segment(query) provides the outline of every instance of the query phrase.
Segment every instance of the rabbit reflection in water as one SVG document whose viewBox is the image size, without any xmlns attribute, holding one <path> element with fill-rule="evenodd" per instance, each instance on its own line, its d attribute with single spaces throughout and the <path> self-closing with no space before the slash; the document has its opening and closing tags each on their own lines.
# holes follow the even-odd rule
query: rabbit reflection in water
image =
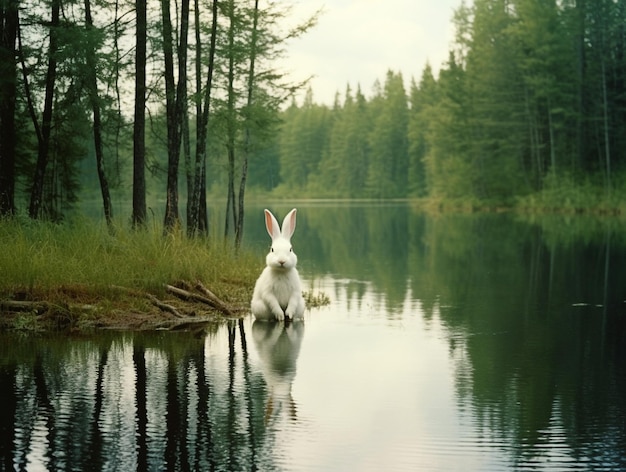
<svg viewBox="0 0 626 472">
<path fill-rule="evenodd" d="M 261 362 L 262 373 L 268 389 L 268 398 L 265 410 L 265 423 L 270 424 L 280 417 L 285 415 L 292 420 L 296 420 L 296 407 L 291 392 L 296 373 L 296 365 L 304 333 L 304 323 L 300 322 L 280 323 L 269 323 L 257 320 L 252 324 L 252 332 L 253 340 Z"/>
<path fill-rule="evenodd" d="M 272 240 L 272 244 L 269 252 L 266 257 L 266 266 L 256 282 L 251 303 L 251 311 L 257 320 L 270 321 L 282 321 L 286 319 L 299 319 L 303 317 L 305 303 L 303 298 L 300 278 L 296 268 L 297 258 L 290 241 L 296 226 L 296 209 L 294 208 L 285 217 L 281 228 L 273 214 L 268 210 L 264 209 L 266 229 Z"/>
</svg>

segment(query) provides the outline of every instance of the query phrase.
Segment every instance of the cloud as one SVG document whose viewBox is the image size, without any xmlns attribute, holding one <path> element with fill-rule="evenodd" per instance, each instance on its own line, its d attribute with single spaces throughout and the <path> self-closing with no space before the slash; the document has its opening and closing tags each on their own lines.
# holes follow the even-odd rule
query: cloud
<svg viewBox="0 0 626 472">
<path fill-rule="evenodd" d="M 446 60 L 453 36 L 452 16 L 454 9 L 460 5 L 461 0 L 441 0 L 437 2 L 422 0 L 327 0 L 317 26 L 289 47 L 286 66 L 298 80 L 313 75 L 312 87 L 316 101 L 331 105 L 336 92 L 343 93 L 348 82 L 354 89 L 358 83 L 367 96 L 376 80 L 384 80 L 387 69 L 402 72 L 407 82 L 412 76 L 419 80 L 424 66 L 428 61 L 436 72 L 442 62 Z M 316 9 L 309 0 L 294 4 L 293 17 L 304 18 Z"/>
</svg>

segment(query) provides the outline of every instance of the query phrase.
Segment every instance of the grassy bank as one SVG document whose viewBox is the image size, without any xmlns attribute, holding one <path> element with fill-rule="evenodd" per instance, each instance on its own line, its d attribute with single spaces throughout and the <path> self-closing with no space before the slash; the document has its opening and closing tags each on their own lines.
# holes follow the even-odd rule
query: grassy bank
<svg viewBox="0 0 626 472">
<path fill-rule="evenodd" d="M 571 173 L 563 173 L 557 176 L 549 173 L 545 178 L 541 189 L 530 193 L 503 197 L 480 198 L 472 195 L 452 198 L 444 195 L 431 195 L 411 200 L 413 206 L 418 209 L 429 212 L 454 211 L 454 212 L 511 211 L 527 214 L 549 214 L 610 215 L 626 215 L 626 172 L 616 172 L 612 179 L 610 189 L 607 185 L 603 175 L 575 175 Z"/>
<path fill-rule="evenodd" d="M 237 254 L 220 240 L 188 239 L 182 234 L 163 235 L 157 230 L 133 231 L 122 226 L 109 231 L 104 224 L 80 221 L 59 225 L 32 221 L 0 220 L 0 301 L 6 304 L 0 315 L 0 327 L 46 328 L 52 325 L 65 328 L 115 325 L 132 327 L 177 316 L 157 306 L 155 299 L 166 305 L 177 305 L 181 317 L 212 318 L 220 315 L 215 310 L 197 303 L 187 303 L 175 297 L 164 288 L 167 284 L 180 286 L 180 281 L 200 282 L 231 307 L 244 307 L 249 299 L 254 281 L 263 264 L 259 256 L 241 252 Z M 17 309 L 6 309 L 7 301 L 12 301 Z"/>
</svg>

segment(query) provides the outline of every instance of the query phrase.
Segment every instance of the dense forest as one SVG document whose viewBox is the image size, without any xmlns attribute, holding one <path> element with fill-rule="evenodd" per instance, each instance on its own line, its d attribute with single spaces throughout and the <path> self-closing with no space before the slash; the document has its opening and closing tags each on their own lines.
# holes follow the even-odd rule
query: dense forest
<svg viewBox="0 0 626 472">
<path fill-rule="evenodd" d="M 436 75 L 428 64 L 419 79 L 403 77 L 401 71 L 389 71 L 365 93 L 359 84 L 347 84 L 332 106 L 317 104 L 310 88 L 301 104 L 293 98 L 307 83 L 294 83 L 275 63 L 284 56 L 289 42 L 315 25 L 318 13 L 294 26 L 287 3 L 225 0 L 144 1 L 140 0 L 0 0 L 0 214 L 60 220 L 81 200 L 98 197 L 107 221 L 112 221 L 115 200 L 133 201 L 129 217 L 135 225 L 145 225 L 148 205 L 162 205 L 165 230 L 176 228 L 184 219 L 189 234 L 208 232 L 207 200 L 227 197 L 224 233 L 241 240 L 246 190 L 288 197 L 415 198 L 493 206 L 532 205 L 623 209 L 626 106 L 626 2 L 609 0 L 479 0 L 459 6 L 452 19 L 457 33 L 447 59 Z M 179 215 L 180 201 L 186 203 L 186 214 Z"/>
<path fill-rule="evenodd" d="M 626 156 L 626 2 L 597 0 L 557 2 L 553 0 L 475 0 L 471 6 L 463 5 L 454 13 L 456 36 L 447 60 L 436 77 L 428 65 L 419 80 L 412 79 L 407 87 L 400 72 L 389 71 L 381 84 L 377 82 L 367 99 L 358 83 L 338 96 L 333 107 L 318 106 L 310 93 L 301 106 L 294 104 L 283 113 L 284 124 L 268 160 L 267 156 L 254 162 L 255 176 L 269 189 L 279 181 L 286 193 L 367 198 L 424 197 L 437 201 L 460 201 L 490 205 L 548 205 L 616 208 L 624 196 L 623 173 Z"/>
<path fill-rule="evenodd" d="M 132 201 L 132 224 L 137 227 L 146 224 L 148 200 L 164 205 L 164 225 L 166 232 L 180 226 L 179 199 L 187 203 L 186 219 L 188 234 L 207 233 L 207 160 L 219 159 L 228 178 L 226 233 L 233 232 L 236 242 L 241 240 L 247 160 L 277 129 L 279 111 L 286 98 L 302 87 L 277 67 L 275 60 L 284 56 L 287 43 L 303 34 L 316 23 L 318 12 L 298 23 L 289 18 L 289 4 L 276 2 L 221 0 L 151 0 L 0 0 L 0 216 L 27 213 L 30 218 L 60 220 L 82 199 L 98 194 L 107 222 L 112 223 L 115 197 Z"/>
</svg>

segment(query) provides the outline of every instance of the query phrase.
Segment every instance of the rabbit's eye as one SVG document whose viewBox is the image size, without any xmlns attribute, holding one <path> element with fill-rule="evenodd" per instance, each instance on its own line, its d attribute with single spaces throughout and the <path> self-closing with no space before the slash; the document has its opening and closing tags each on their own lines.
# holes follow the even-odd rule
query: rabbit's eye
<svg viewBox="0 0 626 472">
<path fill-rule="evenodd" d="M 291 246 L 290 248 L 290 252 L 293 252 L 293 248 Z"/>
<path fill-rule="evenodd" d="M 272 246 L 271 248 L 271 252 L 274 252 L 274 248 Z"/>
</svg>

